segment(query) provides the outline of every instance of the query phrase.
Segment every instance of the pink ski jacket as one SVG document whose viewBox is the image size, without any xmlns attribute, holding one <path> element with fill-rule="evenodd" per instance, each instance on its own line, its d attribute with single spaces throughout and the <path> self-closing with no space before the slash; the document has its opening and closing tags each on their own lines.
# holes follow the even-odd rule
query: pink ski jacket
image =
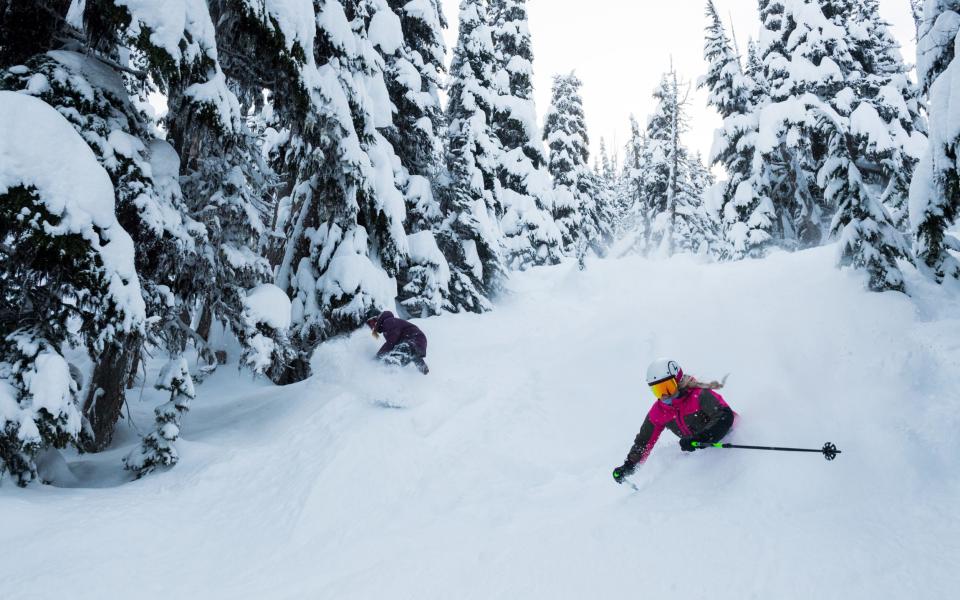
<svg viewBox="0 0 960 600">
<path fill-rule="evenodd" d="M 628 455 L 625 465 L 633 467 L 644 462 L 649 455 L 664 429 L 668 429 L 677 436 L 683 438 L 690 438 L 703 443 L 714 443 L 720 441 L 733 425 L 735 414 L 721 396 L 713 390 L 693 388 L 685 391 L 670 404 L 658 400 L 650 410 L 642 426 Z"/>
</svg>

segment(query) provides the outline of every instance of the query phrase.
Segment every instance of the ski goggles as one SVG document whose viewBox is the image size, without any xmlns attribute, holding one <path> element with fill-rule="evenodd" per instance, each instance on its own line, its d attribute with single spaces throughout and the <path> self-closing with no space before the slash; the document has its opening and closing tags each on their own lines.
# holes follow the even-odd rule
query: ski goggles
<svg viewBox="0 0 960 600">
<path fill-rule="evenodd" d="M 677 381 L 674 377 L 670 377 L 650 384 L 650 388 L 654 395 L 660 400 L 676 396 L 679 390 Z"/>
</svg>

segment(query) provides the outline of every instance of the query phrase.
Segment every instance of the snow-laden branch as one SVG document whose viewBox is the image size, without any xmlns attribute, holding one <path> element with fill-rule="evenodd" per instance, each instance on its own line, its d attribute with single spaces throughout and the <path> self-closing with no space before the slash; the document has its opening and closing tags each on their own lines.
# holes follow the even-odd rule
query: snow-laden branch
<svg viewBox="0 0 960 600">
<path fill-rule="evenodd" d="M 61 29 L 61 33 L 54 36 L 54 39 L 65 44 L 74 44 L 78 42 L 83 45 L 84 54 L 110 67 L 141 79 L 145 79 L 149 76 L 147 72 L 128 67 L 97 53 L 90 47 L 88 38 L 81 33 L 70 27 L 65 27 Z"/>
</svg>

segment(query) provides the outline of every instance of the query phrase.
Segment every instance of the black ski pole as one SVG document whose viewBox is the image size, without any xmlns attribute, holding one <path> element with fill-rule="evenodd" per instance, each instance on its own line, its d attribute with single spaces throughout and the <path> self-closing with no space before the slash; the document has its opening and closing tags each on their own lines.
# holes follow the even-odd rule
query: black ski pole
<svg viewBox="0 0 960 600">
<path fill-rule="evenodd" d="M 746 449 L 773 451 L 796 452 L 819 453 L 823 454 L 826 460 L 831 461 L 835 459 L 842 451 L 838 450 L 834 444 L 829 442 L 824 445 L 822 449 L 806 449 L 777 447 L 741 445 L 726 443 L 712 443 L 692 442 L 691 446 L 698 448 Z"/>
</svg>

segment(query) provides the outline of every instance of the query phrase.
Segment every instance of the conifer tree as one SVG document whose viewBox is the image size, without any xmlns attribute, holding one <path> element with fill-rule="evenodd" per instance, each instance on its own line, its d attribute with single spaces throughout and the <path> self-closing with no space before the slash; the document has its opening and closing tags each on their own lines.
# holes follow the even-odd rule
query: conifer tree
<svg viewBox="0 0 960 600">
<path fill-rule="evenodd" d="M 182 416 L 190 409 L 190 403 L 196 396 L 194 385 L 185 359 L 179 357 L 170 359 L 161 370 L 155 388 L 159 390 L 170 392 L 170 400 L 155 409 L 155 418 L 156 430 L 144 437 L 140 446 L 131 451 L 123 460 L 126 469 L 134 472 L 138 479 L 160 468 L 175 466 L 180 458 L 175 446 L 180 434 Z"/>
<path fill-rule="evenodd" d="M 896 228 L 886 210 L 869 189 L 850 152 L 850 141 L 847 135 L 824 116 L 825 129 L 833 132 L 828 139 L 829 154 L 821 173 L 827 199 L 838 204 L 831 226 L 831 233 L 840 239 L 840 264 L 866 271 L 869 275 L 869 288 L 875 291 L 904 290 L 903 276 L 896 261 L 907 256 L 907 248 L 902 235 Z"/>
<path fill-rule="evenodd" d="M 738 189 L 738 195 L 767 208 L 765 221 L 774 242 L 790 249 L 818 244 L 829 235 L 843 237 L 842 263 L 869 270 L 873 289 L 902 289 L 902 280 L 894 259 L 902 254 L 903 244 L 896 233 L 895 220 L 884 207 L 884 202 L 902 213 L 905 184 L 914 162 L 909 148 L 917 143 L 921 120 L 893 40 L 879 16 L 876 3 L 845 0 L 761 0 L 761 15 L 764 25 L 761 39 L 762 81 L 770 96 L 759 107 L 759 128 L 750 189 Z M 877 261 L 872 253 L 879 252 L 884 258 Z"/>
<path fill-rule="evenodd" d="M 23 145 L 5 145 L 0 154 L 0 296 L 0 474 L 10 473 L 21 486 L 38 478 L 36 458 L 43 449 L 81 443 L 84 433 L 80 393 L 85 381 L 78 367 L 66 359 L 78 349 L 94 360 L 118 340 L 142 334 L 146 315 L 139 279 L 135 270 L 133 241 L 116 219 L 113 183 L 84 140 L 66 119 L 47 103 L 23 93 L 0 91 L 0 130 L 12 140 L 31 140 Z M 34 93 L 50 85 L 35 77 Z M 13 75 L 30 69 L 13 67 Z"/>
<path fill-rule="evenodd" d="M 493 82 L 494 86 L 492 126 L 502 148 L 498 173 L 500 187 L 499 194 L 504 213 L 501 217 L 508 266 L 513 269 L 558 263 L 561 257 L 560 233 L 552 217 L 553 193 L 540 136 L 533 94 L 533 55 L 525 0 L 489 0 L 491 31 L 496 61 Z"/>
<path fill-rule="evenodd" d="M 854 61 L 854 72 L 860 71 L 863 75 L 853 77 L 850 85 L 860 102 L 850 115 L 852 132 L 856 139 L 856 153 L 865 182 L 882 190 L 878 200 L 890 210 L 892 219 L 899 229 L 907 232 L 909 187 L 920 156 L 915 149 L 925 145 L 925 124 L 917 94 L 899 50 L 899 45 L 880 13 L 878 0 L 865 0 L 850 7 L 849 12 L 837 12 L 837 20 L 846 24 L 847 43 Z"/>
<path fill-rule="evenodd" d="M 443 202 L 445 218 L 440 233 L 440 247 L 450 263 L 450 285 L 449 308 L 454 311 L 482 312 L 491 309 L 490 301 L 501 289 L 506 269 L 501 252 L 503 236 L 498 222 L 503 210 L 498 197 L 498 177 L 502 147 L 491 126 L 497 92 L 493 80 L 496 69 L 496 55 L 489 25 L 486 3 L 481 0 L 460 0 L 459 31 L 451 68 L 451 84 L 447 109 L 448 133 L 448 163 L 450 184 Z"/>
<path fill-rule="evenodd" d="M 740 58 L 734 50 L 732 43 L 727 34 L 714 4 L 713 0 L 708 0 L 706 8 L 707 24 L 704 51 L 704 57 L 708 64 L 707 74 L 699 81 L 698 86 L 709 90 L 708 104 L 716 109 L 723 118 L 748 112 L 751 107 L 751 96 L 753 83 L 744 73 Z"/>
<path fill-rule="evenodd" d="M 824 239 L 828 212 L 822 192 L 816 182 L 819 165 L 813 149 L 824 143 L 814 131 L 812 109 L 805 100 L 833 98 L 844 88 L 843 70 L 837 62 L 849 63 L 850 59 L 843 37 L 845 32 L 827 20 L 817 4 L 796 0 L 764 0 L 761 4 L 762 32 L 760 40 L 764 79 L 769 88 L 771 102 L 762 108 L 765 128 L 760 133 L 754 197 L 770 199 L 774 213 L 770 232 L 777 243 L 789 249 L 805 248 L 817 245 Z"/>
<path fill-rule="evenodd" d="M 247 292 L 243 300 L 244 309 L 241 318 L 244 327 L 235 333 L 243 348 L 243 352 L 240 358 L 241 365 L 248 367 L 256 376 L 266 376 L 273 381 L 282 377 L 282 370 L 296 360 L 296 352 L 288 340 L 288 335 L 292 314 L 290 300 L 280 288 L 271 284 L 263 284 Z"/>
<path fill-rule="evenodd" d="M 631 239 L 629 251 L 646 253 L 648 249 L 647 241 L 651 227 L 651 214 L 646 193 L 650 171 L 649 166 L 651 161 L 650 148 L 646 135 L 633 115 L 629 119 L 630 135 L 627 143 L 622 174 L 617 192 L 618 211 L 621 215 L 620 235 Z"/>
<path fill-rule="evenodd" d="M 219 321 L 234 333 L 242 330 L 243 299 L 247 291 L 271 279 L 273 273 L 260 245 L 266 230 L 265 220 L 272 214 L 268 190 L 275 186 L 276 176 L 263 159 L 256 134 L 251 128 L 257 121 L 256 113 L 263 108 L 265 88 L 286 93 L 290 90 L 291 60 L 283 45 L 282 35 L 274 34 L 264 4 L 251 0 L 208 3 L 217 51 L 216 59 L 229 83 L 229 92 L 236 98 L 238 116 L 230 128 L 224 126 L 224 119 L 204 120 L 198 112 L 209 111 L 204 104 L 193 101 L 183 102 L 181 110 L 170 119 L 171 140 L 181 159 L 181 186 L 193 218 L 205 226 L 207 237 L 198 260 L 190 266 L 195 278 L 189 283 L 195 297 L 192 303 L 199 315 L 195 341 L 201 344 L 208 339 L 212 321 Z M 177 135 L 177 122 L 186 123 L 190 131 L 184 135 Z"/>
<path fill-rule="evenodd" d="M 924 137 L 913 129 L 920 120 L 918 105 L 910 90 L 910 84 L 897 45 L 881 17 L 875 0 L 856 3 L 846 0 L 833 0 L 824 3 L 823 14 L 839 29 L 845 32 L 844 41 L 851 60 L 847 64 L 844 52 L 834 49 L 834 57 L 844 75 L 846 87 L 837 95 L 830 107 L 834 112 L 820 111 L 818 128 L 827 142 L 819 183 L 824 189 L 824 197 L 835 209 L 829 233 L 841 240 L 841 264 L 866 271 L 870 277 L 869 286 L 874 291 L 904 290 L 903 277 L 896 260 L 908 257 L 906 242 L 887 206 L 905 215 L 908 184 L 916 161 L 909 148 L 923 141 Z M 883 190 L 878 196 L 872 189 Z"/>
<path fill-rule="evenodd" d="M 910 221 L 914 237 L 913 252 L 920 266 L 937 282 L 960 278 L 960 262 L 950 251 L 960 251 L 960 241 L 948 232 L 960 216 L 960 120 L 956 117 L 955 92 L 960 84 L 960 60 L 957 45 L 957 37 L 960 32 L 960 3 L 955 0 L 940 0 L 926 3 L 920 30 L 917 66 L 920 85 L 927 97 L 929 108 L 929 143 L 912 182 L 910 197 Z"/>
<path fill-rule="evenodd" d="M 617 165 L 614 157 L 611 157 L 607 150 L 605 139 L 601 137 L 600 144 L 599 166 L 598 173 L 611 187 L 614 183 L 618 176 L 619 165 Z"/>
<path fill-rule="evenodd" d="M 77 39 L 64 49 L 35 55 L 22 66 L 1 76 L 0 87 L 35 95 L 60 111 L 86 140 L 115 185 L 118 221 L 133 236 L 137 248 L 136 263 L 149 313 L 154 318 L 148 331 L 155 344 L 180 343 L 185 338 L 181 327 L 182 281 L 186 266 L 205 237 L 203 228 L 190 218 L 177 181 L 179 159 L 169 145 L 153 137 L 150 124 L 131 102 L 122 66 L 109 57 L 115 55 L 119 32 L 110 25 L 117 9 L 112 4 L 102 5 L 92 2 L 86 6 L 86 13 L 76 15 L 75 24 L 82 28 L 69 31 Z M 87 451 L 103 450 L 109 444 L 123 404 L 125 383 L 147 340 L 139 330 L 124 336 L 117 336 L 93 358 L 95 365 L 84 403 L 84 415 L 90 426 L 83 443 Z M 96 47 L 81 53 L 83 40 Z M 44 86 L 30 85 L 30 81 L 48 81 Z"/>
<path fill-rule="evenodd" d="M 684 166 L 685 173 L 678 191 L 675 221 L 675 235 L 676 251 L 714 257 L 724 255 L 726 247 L 722 231 L 719 207 L 708 204 L 707 197 L 715 183 L 715 179 L 704 163 L 700 155 L 696 154 L 690 157 Z"/>
<path fill-rule="evenodd" d="M 675 242 L 677 205 L 690 178 L 689 153 L 681 143 L 680 136 L 688 129 L 688 119 L 685 108 L 688 100 L 681 89 L 676 72 L 672 70 L 664 76 L 654 94 L 657 104 L 655 111 L 649 118 L 646 135 L 649 162 L 646 166 L 647 171 L 642 194 L 648 210 L 650 227 L 647 236 L 647 249 L 669 256 L 675 251 Z"/>
<path fill-rule="evenodd" d="M 712 0 L 709 0 L 706 12 L 708 20 L 705 48 L 705 57 L 709 66 L 707 75 L 702 78 L 699 85 L 709 90 L 708 103 L 717 110 L 723 120 L 721 128 L 717 130 L 710 158 L 710 164 L 723 166 L 728 178 L 720 184 L 721 205 L 720 212 L 724 222 L 725 242 L 718 250 L 723 258 L 738 258 L 761 253 L 770 236 L 763 226 L 770 222 L 764 217 L 765 203 L 752 194 L 755 149 L 754 142 L 758 128 L 757 113 L 757 85 L 751 76 L 745 73 L 728 37 Z M 761 74 L 760 66 L 756 62 L 756 55 L 751 42 L 751 57 L 754 77 Z"/>
<path fill-rule="evenodd" d="M 575 74 L 554 76 L 551 105 L 548 112 L 544 129 L 544 138 L 550 151 L 549 169 L 556 187 L 556 204 L 554 210 L 554 217 L 560 229 L 565 253 L 580 255 L 589 247 L 601 255 L 611 240 L 612 211 L 599 176 L 591 172 L 589 165 L 589 141 L 580 89 L 582 84 Z"/>
<path fill-rule="evenodd" d="M 611 156 L 608 151 L 605 140 L 601 138 L 599 155 L 596 159 L 596 164 L 594 170 L 599 190 L 604 199 L 603 203 L 609 215 L 610 237 L 612 243 L 623 233 L 624 225 L 624 208 L 621 190 L 622 190 L 621 171 L 617 154 Z"/>
<path fill-rule="evenodd" d="M 389 5 L 400 20 L 404 42 L 395 48 L 378 46 L 385 59 L 384 74 L 394 111 L 393 125 L 382 131 L 396 152 L 403 168 L 396 170 L 398 186 L 405 196 L 409 253 L 398 274 L 399 302 L 410 315 L 424 317 L 439 314 L 444 307 L 449 287 L 449 266 L 438 248 L 434 233 L 442 220 L 438 183 L 445 169 L 443 165 L 444 151 L 442 137 L 444 123 L 439 94 L 444 70 L 445 47 L 442 30 L 447 26 L 438 0 L 414 3 L 403 0 L 390 0 Z"/>
<path fill-rule="evenodd" d="M 160 317 L 151 329 L 149 340 L 132 340 L 102 358 L 93 379 L 104 381 L 90 392 L 123 378 L 118 376 L 132 356 L 135 365 L 145 341 L 177 356 L 192 340 L 211 369 L 218 361 L 208 341 L 211 322 L 218 319 L 237 335 L 242 329 L 242 301 L 246 291 L 271 277 L 270 266 L 261 253 L 262 219 L 270 209 L 263 203 L 273 175 L 262 160 L 254 136 L 246 126 L 243 112 L 261 103 L 265 68 L 251 77 L 252 49 L 233 52 L 237 39 L 260 42 L 261 64 L 269 63 L 278 44 L 275 36 L 270 47 L 251 0 L 171 6 L 169 11 L 157 11 L 144 5 L 104 0 L 90 0 L 83 5 L 83 15 L 73 15 L 95 52 L 112 57 L 123 47 L 133 48 L 135 59 L 165 94 L 170 108 L 165 125 L 170 142 L 146 142 L 151 152 L 163 158 L 150 161 L 155 178 L 167 179 L 160 195 L 180 204 L 176 210 L 160 214 L 180 216 L 190 233 L 192 245 L 151 253 L 144 247 L 144 255 L 155 263 L 142 268 L 152 314 Z M 109 401 L 87 399 L 90 408 L 110 407 L 110 418 L 90 418 L 96 432 L 99 420 L 111 427 L 118 414 L 123 392 L 107 388 Z M 231 82 L 221 65 L 219 47 L 221 43 L 230 57 Z M 98 436 L 98 446 L 109 442 L 109 437 Z"/>
<path fill-rule="evenodd" d="M 373 44 L 402 38 L 399 21 L 384 3 L 330 0 L 318 7 L 313 53 L 303 67 L 310 100 L 307 121 L 293 136 L 283 157 L 296 180 L 279 228 L 285 241 L 275 283 L 293 299 L 293 339 L 301 358 L 287 370 L 282 382 L 297 381 L 309 375 L 307 359 L 317 344 L 332 336 L 359 327 L 370 314 L 393 304 L 397 295 L 396 277 L 409 248 L 403 226 L 406 214 L 402 191 L 397 189 L 393 169 L 397 156 L 377 127 L 390 125 L 392 113 L 382 69 L 382 61 Z"/>
</svg>

